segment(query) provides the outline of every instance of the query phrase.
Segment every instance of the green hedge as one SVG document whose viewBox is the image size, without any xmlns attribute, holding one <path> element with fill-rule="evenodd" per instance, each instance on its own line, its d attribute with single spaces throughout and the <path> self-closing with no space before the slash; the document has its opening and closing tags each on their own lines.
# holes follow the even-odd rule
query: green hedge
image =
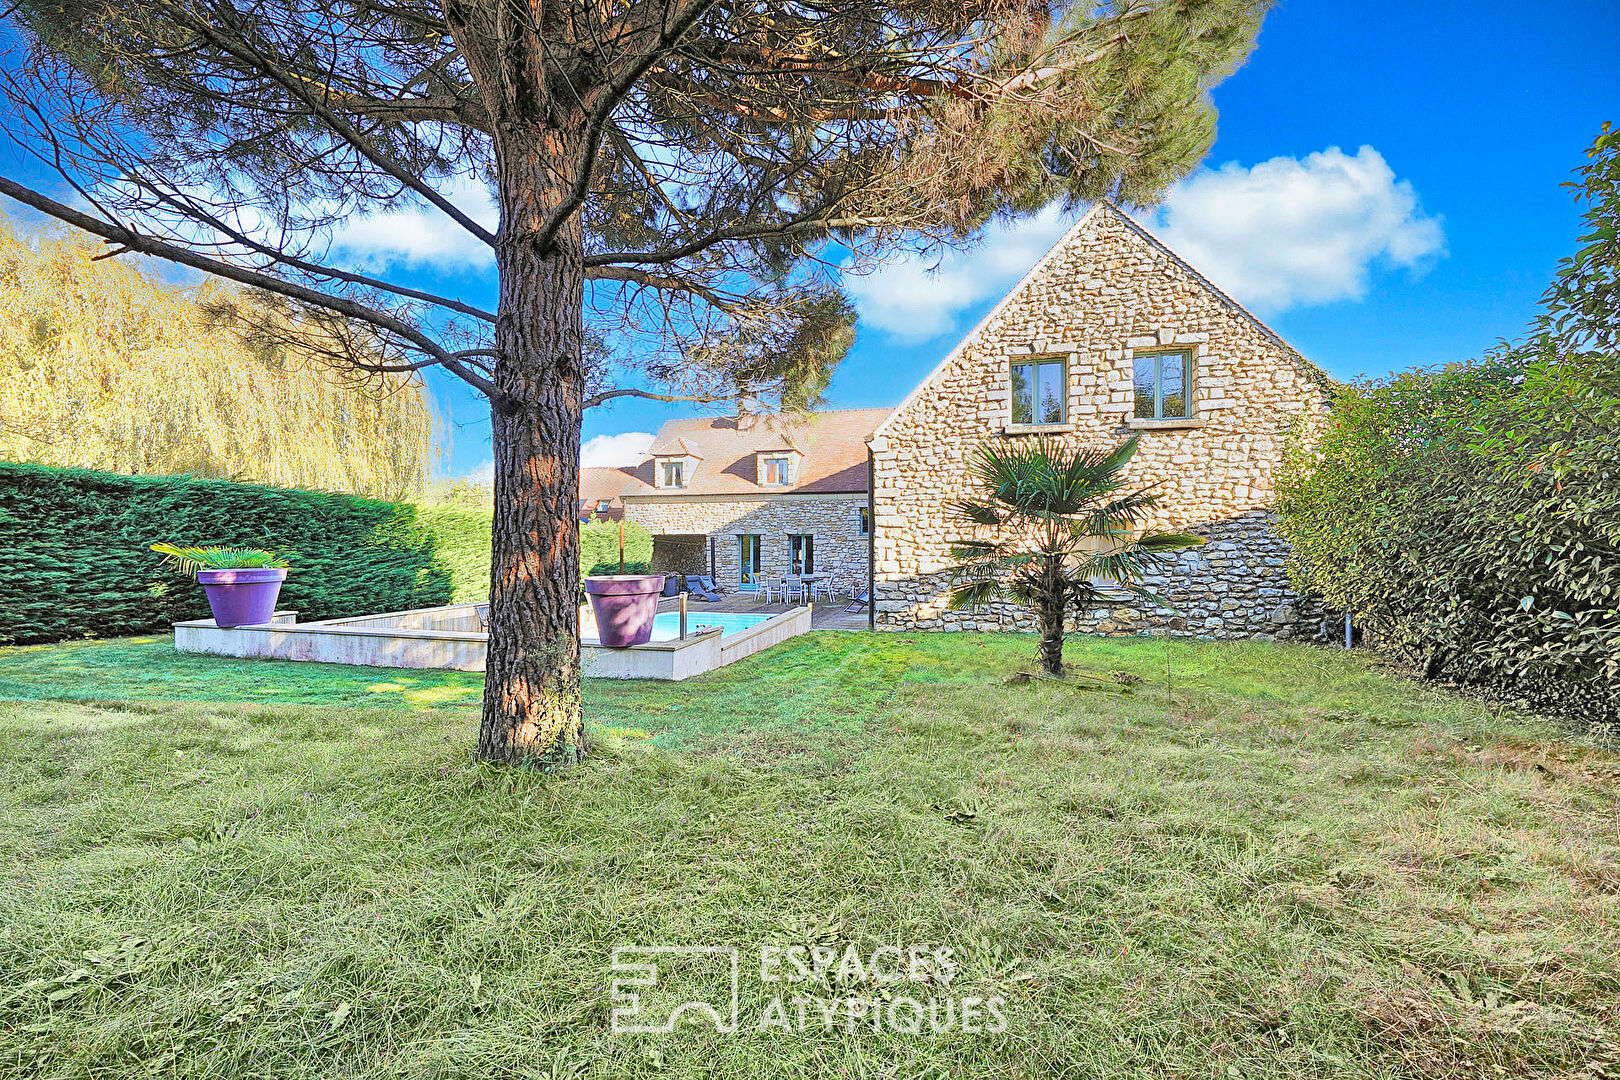
<svg viewBox="0 0 1620 1080">
<path fill-rule="evenodd" d="M 435 537 L 439 556 L 449 569 L 453 585 L 453 603 L 480 601 L 488 596 L 492 532 L 490 509 L 449 503 L 435 503 L 419 506 L 419 521 Z"/>
<path fill-rule="evenodd" d="M 226 544 L 270 548 L 288 556 L 293 568 L 277 604 L 300 611 L 301 618 L 330 618 L 423 607 L 451 601 L 452 573 L 437 553 L 437 539 L 419 523 L 416 507 L 350 496 L 181 477 L 146 477 L 0 462 L 0 536 L 5 537 L 0 566 L 0 642 L 31 643 L 135 634 L 167 629 L 172 622 L 208 616 L 207 602 L 199 586 L 162 568 L 148 545 L 161 539 L 181 544 Z"/>
<path fill-rule="evenodd" d="M 449 502 L 424 505 L 419 508 L 419 519 L 423 527 L 436 538 L 439 558 L 450 568 L 456 602 L 480 600 L 488 595 L 490 556 L 492 537 L 491 511 L 487 508 Z M 616 573 L 618 569 L 618 522 L 601 521 L 582 525 L 580 531 L 582 574 Z M 652 537 L 642 526 L 626 520 L 624 527 L 627 572 L 644 572 L 649 568 L 652 552 Z"/>
<path fill-rule="evenodd" d="M 615 574 L 619 572 L 619 521 L 598 521 L 582 525 L 580 531 L 582 575 L 601 574 Z M 639 524 L 629 520 L 622 522 L 625 551 L 625 570 L 629 573 L 642 573 L 649 569 L 652 556 L 653 542 L 651 534 Z"/>
<path fill-rule="evenodd" d="M 1416 372 L 1344 389 L 1313 446 L 1294 445 L 1278 485 L 1282 531 L 1293 544 L 1293 577 L 1335 609 L 1351 611 L 1376 645 L 1403 654 L 1433 677 L 1500 690 L 1548 711 L 1587 721 L 1620 722 L 1620 358 L 1552 352 L 1538 346 L 1437 372 Z"/>
</svg>

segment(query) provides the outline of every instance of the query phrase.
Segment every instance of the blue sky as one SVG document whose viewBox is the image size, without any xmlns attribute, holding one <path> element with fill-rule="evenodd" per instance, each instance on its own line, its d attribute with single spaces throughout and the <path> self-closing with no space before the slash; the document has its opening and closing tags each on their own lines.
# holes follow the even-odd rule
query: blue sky
<svg viewBox="0 0 1620 1080">
<path fill-rule="evenodd" d="M 1611 0 L 1559 0 L 1531 6 L 1488 0 L 1465 5 L 1401 3 L 1396 0 L 1280 0 L 1248 64 L 1213 92 L 1220 114 L 1218 142 L 1203 166 L 1143 221 L 1317 363 L 1339 377 L 1371 375 L 1476 356 L 1500 338 L 1521 334 L 1558 260 L 1573 249 L 1579 212 L 1564 188 L 1603 120 L 1620 120 L 1620 5 Z M 856 345 L 829 388 L 833 407 L 894 406 L 1047 248 L 1070 222 L 1052 212 L 994 232 L 977 250 L 945 256 L 936 275 L 914 260 L 850 281 L 862 316 Z M 336 245 L 362 261 L 399 264 L 429 287 L 489 305 L 495 297 L 485 250 L 454 228 L 410 210 L 347 224 Z M 453 378 L 430 375 L 429 383 L 448 433 L 442 475 L 476 475 L 489 459 L 487 406 Z M 587 415 L 587 464 L 632 459 L 663 420 L 690 410 L 623 400 Z"/>
</svg>

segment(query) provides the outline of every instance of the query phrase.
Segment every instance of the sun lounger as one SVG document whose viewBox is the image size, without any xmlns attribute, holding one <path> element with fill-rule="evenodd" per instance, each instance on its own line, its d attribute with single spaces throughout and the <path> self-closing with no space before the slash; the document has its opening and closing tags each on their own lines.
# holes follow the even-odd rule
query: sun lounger
<svg viewBox="0 0 1620 1080">
<path fill-rule="evenodd" d="M 717 593 L 712 592 L 705 588 L 700 577 L 691 575 L 685 576 L 686 589 L 688 593 L 703 600 L 712 602 L 720 600 L 721 596 Z"/>
</svg>

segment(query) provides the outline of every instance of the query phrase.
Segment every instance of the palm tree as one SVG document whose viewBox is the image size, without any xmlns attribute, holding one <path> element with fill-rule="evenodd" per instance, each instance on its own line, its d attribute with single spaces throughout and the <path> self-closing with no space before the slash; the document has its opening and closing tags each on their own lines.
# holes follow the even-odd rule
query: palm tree
<svg viewBox="0 0 1620 1080">
<path fill-rule="evenodd" d="M 1041 665 L 1046 673 L 1061 677 L 1065 610 L 1071 605 L 1080 611 L 1104 598 L 1100 583 L 1110 583 L 1130 594 L 1163 605 L 1164 601 L 1139 584 L 1146 572 L 1166 565 L 1166 554 L 1202 544 L 1200 537 L 1184 534 L 1134 534 L 1159 497 L 1149 488 L 1126 491 L 1122 471 L 1139 447 L 1136 436 L 1111 451 L 1066 448 L 1059 440 L 1045 437 L 1009 445 L 986 444 L 969 460 L 968 473 L 983 484 L 985 496 L 953 503 L 951 510 L 962 523 L 990 535 L 954 541 L 951 554 L 961 562 L 951 570 L 950 605 L 954 608 L 972 607 L 996 599 L 1010 599 L 1033 607 L 1039 623 Z"/>
</svg>

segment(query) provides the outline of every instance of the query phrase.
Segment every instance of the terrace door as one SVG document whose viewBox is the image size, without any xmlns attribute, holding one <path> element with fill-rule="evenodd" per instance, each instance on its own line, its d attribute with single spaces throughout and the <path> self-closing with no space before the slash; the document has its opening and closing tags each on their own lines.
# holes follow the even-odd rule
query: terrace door
<svg viewBox="0 0 1620 1080">
<path fill-rule="evenodd" d="M 744 585 L 757 583 L 761 568 L 761 539 L 760 535 L 744 534 L 738 536 L 739 546 L 739 582 Z"/>
</svg>

